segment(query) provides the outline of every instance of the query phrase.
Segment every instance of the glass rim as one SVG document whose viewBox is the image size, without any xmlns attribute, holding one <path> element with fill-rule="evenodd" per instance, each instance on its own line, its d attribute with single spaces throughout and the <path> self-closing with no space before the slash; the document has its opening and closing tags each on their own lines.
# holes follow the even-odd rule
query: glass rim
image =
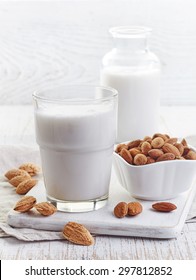
<svg viewBox="0 0 196 280">
<path fill-rule="evenodd" d="M 115 38 L 135 38 L 144 37 L 152 32 L 152 29 L 150 27 L 142 26 L 134 26 L 129 25 L 131 26 L 120 26 L 112 27 L 109 29 L 109 33 Z"/>
<path fill-rule="evenodd" d="M 104 101 L 113 99 L 113 98 L 118 96 L 118 92 L 117 90 L 113 88 L 108 86 L 94 85 L 81 85 L 77 84 L 79 85 L 68 85 L 58 86 L 51 88 L 41 90 L 35 90 L 32 95 L 33 99 L 35 100 L 49 102 L 53 102 L 72 103 L 74 104 L 79 103 L 87 103 Z M 93 95 L 92 98 L 80 98 L 82 97 L 74 98 L 59 98 L 47 97 L 41 94 L 48 92 L 52 92 L 56 90 L 73 88 L 78 89 L 82 88 L 80 87 L 91 89 L 89 88 L 96 89 L 101 89 L 111 93 L 109 96 L 105 96 L 97 98 L 96 99 Z"/>
</svg>

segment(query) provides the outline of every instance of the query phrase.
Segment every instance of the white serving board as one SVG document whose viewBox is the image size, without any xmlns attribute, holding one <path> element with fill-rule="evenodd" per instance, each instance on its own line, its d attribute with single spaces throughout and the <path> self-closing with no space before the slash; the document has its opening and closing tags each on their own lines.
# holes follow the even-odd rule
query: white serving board
<svg viewBox="0 0 196 280">
<path fill-rule="evenodd" d="M 62 231 L 64 225 L 70 221 L 81 223 L 89 229 L 91 233 L 99 235 L 131 236 L 138 237 L 162 238 L 164 239 L 177 237 L 181 232 L 187 215 L 189 211 L 196 189 L 195 185 L 188 191 L 169 201 L 177 205 L 177 210 L 169 213 L 156 212 L 151 206 L 155 201 L 136 200 L 141 202 L 143 206 L 143 211 L 140 215 L 132 217 L 125 217 L 121 219 L 117 218 L 113 215 L 113 209 L 116 204 L 121 201 L 127 201 L 125 202 L 135 201 L 125 189 L 120 186 L 113 171 L 112 176 L 110 190 L 110 196 L 107 205 L 101 209 L 95 211 L 80 213 L 72 213 L 58 212 L 48 217 L 41 216 L 36 210 L 32 210 L 27 213 L 19 213 L 12 210 L 8 213 L 7 223 L 13 227 L 24 228 L 30 228 L 43 230 Z M 46 201 L 45 190 L 43 182 L 40 180 L 36 187 L 33 188 L 28 194 L 36 197 L 38 202 Z"/>
</svg>

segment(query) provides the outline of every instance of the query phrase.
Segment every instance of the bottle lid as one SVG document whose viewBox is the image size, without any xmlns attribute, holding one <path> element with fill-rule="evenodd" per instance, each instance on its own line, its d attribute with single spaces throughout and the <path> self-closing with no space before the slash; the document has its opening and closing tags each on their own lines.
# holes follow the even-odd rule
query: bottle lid
<svg viewBox="0 0 196 280">
<path fill-rule="evenodd" d="M 148 27 L 142 26 L 116 26 L 118 27 L 113 27 L 109 29 L 109 31 L 112 36 L 116 38 L 138 38 L 145 37 L 151 33 L 152 29 Z"/>
</svg>

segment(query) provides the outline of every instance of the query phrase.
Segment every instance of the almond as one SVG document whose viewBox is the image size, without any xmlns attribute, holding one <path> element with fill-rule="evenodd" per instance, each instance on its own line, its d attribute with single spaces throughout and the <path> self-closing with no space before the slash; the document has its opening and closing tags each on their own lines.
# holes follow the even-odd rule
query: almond
<svg viewBox="0 0 196 280">
<path fill-rule="evenodd" d="M 152 138 L 148 136 L 145 136 L 143 140 L 144 141 L 145 141 L 151 144 L 152 140 Z"/>
<path fill-rule="evenodd" d="M 129 151 L 123 148 L 120 153 L 120 155 L 124 160 L 130 164 L 132 164 L 133 159 Z"/>
<path fill-rule="evenodd" d="M 63 232 L 63 236 L 69 241 L 76 244 L 88 246 L 94 244 L 94 239 L 88 230 L 81 224 L 79 224 L 75 222 L 68 222 L 64 227 Z"/>
<path fill-rule="evenodd" d="M 164 136 L 168 139 L 166 140 L 170 139 L 170 136 L 168 134 L 164 134 Z"/>
<path fill-rule="evenodd" d="M 116 153 L 120 153 L 120 152 L 123 148 L 128 149 L 128 146 L 125 144 L 118 144 L 115 151 Z"/>
<path fill-rule="evenodd" d="M 177 156 L 181 156 L 180 152 L 177 147 L 176 147 L 173 145 L 169 143 L 166 143 L 162 148 L 162 150 L 166 153 L 170 153 L 174 154 L 175 158 Z"/>
<path fill-rule="evenodd" d="M 126 216 L 128 212 L 128 206 L 126 202 L 120 202 L 115 206 L 114 211 L 114 215 L 118 218 L 122 218 Z"/>
<path fill-rule="evenodd" d="M 128 203 L 128 214 L 129 216 L 133 216 L 137 215 L 141 213 L 143 209 L 142 205 L 138 202 L 132 202 Z"/>
<path fill-rule="evenodd" d="M 37 211 L 42 215 L 45 216 L 49 216 L 53 214 L 57 211 L 57 208 L 52 204 L 48 202 L 43 202 L 39 203 L 34 206 Z"/>
<path fill-rule="evenodd" d="M 141 146 L 141 150 L 143 154 L 148 155 L 148 151 L 151 150 L 151 144 L 149 142 L 145 141 L 144 141 Z"/>
<path fill-rule="evenodd" d="M 147 157 L 143 154 L 137 154 L 134 158 L 134 164 L 137 165 L 145 165 L 147 162 Z"/>
<path fill-rule="evenodd" d="M 137 156 L 136 155 L 141 153 L 141 150 L 138 148 L 133 148 L 129 150 L 129 151 L 132 156 L 133 157 Z"/>
<path fill-rule="evenodd" d="M 185 159 L 190 160 L 196 160 L 196 152 L 195 152 L 191 150 L 185 155 Z"/>
<path fill-rule="evenodd" d="M 153 139 L 151 144 L 152 148 L 153 148 L 157 149 L 162 147 L 163 146 L 165 142 L 162 137 L 157 137 Z"/>
<path fill-rule="evenodd" d="M 176 143 L 177 143 L 178 138 L 170 138 L 164 142 L 167 143 L 174 145 Z"/>
<path fill-rule="evenodd" d="M 175 155 L 172 153 L 166 153 L 157 158 L 156 162 L 165 161 L 170 160 L 174 160 L 175 159 Z"/>
<path fill-rule="evenodd" d="M 22 164 L 19 168 L 19 169 L 24 170 L 29 173 L 30 176 L 34 176 L 38 174 L 40 171 L 40 167 L 39 167 L 36 165 L 32 163 L 24 163 L 26 164 Z"/>
<path fill-rule="evenodd" d="M 178 208 L 177 207 L 175 204 L 168 202 L 159 202 L 154 204 L 153 203 L 152 208 L 155 209 L 156 211 L 165 212 L 170 212 Z"/>
<path fill-rule="evenodd" d="M 177 160 L 185 160 L 185 158 L 181 156 L 180 157 L 176 157 Z"/>
<path fill-rule="evenodd" d="M 22 181 L 16 188 L 16 193 L 21 194 L 25 194 L 31 189 L 35 186 L 38 181 L 34 179 L 29 179 Z"/>
<path fill-rule="evenodd" d="M 21 175 L 13 177 L 9 182 L 9 183 L 15 187 L 16 187 L 22 182 L 26 180 L 31 178 L 31 177 L 28 173 L 25 175 Z"/>
<path fill-rule="evenodd" d="M 188 146 L 186 139 L 183 138 L 181 142 L 182 145 L 184 146 Z"/>
<path fill-rule="evenodd" d="M 152 158 L 156 160 L 156 159 L 162 155 L 163 155 L 163 151 L 159 149 L 151 149 L 148 153 L 148 155 Z"/>
<path fill-rule="evenodd" d="M 157 138 L 155 137 L 160 137 L 165 141 L 169 139 L 169 136 L 165 134 L 157 133 L 153 135 L 152 139 Z"/>
<path fill-rule="evenodd" d="M 36 203 L 36 198 L 32 196 L 26 196 L 24 197 L 16 203 L 15 207 L 14 208 L 15 211 L 22 212 L 26 212 L 30 210 L 32 208 L 33 208 Z"/>
<path fill-rule="evenodd" d="M 155 159 L 154 159 L 149 156 L 147 156 L 147 163 L 145 164 L 150 164 L 155 162 Z"/>
<path fill-rule="evenodd" d="M 28 174 L 25 170 L 17 169 L 12 169 L 8 171 L 7 171 L 4 176 L 9 180 L 11 180 L 13 178 L 17 176 L 24 175 L 28 175 Z"/>
<path fill-rule="evenodd" d="M 131 149 L 139 146 L 141 142 L 141 140 L 139 139 L 132 141 L 127 144 L 128 146 L 129 151 Z"/>
<path fill-rule="evenodd" d="M 180 143 L 175 143 L 174 146 L 179 150 L 181 157 L 183 155 L 184 151 L 184 146 Z"/>
<path fill-rule="evenodd" d="M 183 156 L 187 155 L 190 150 L 191 152 L 191 150 L 188 146 L 184 146 Z"/>
</svg>

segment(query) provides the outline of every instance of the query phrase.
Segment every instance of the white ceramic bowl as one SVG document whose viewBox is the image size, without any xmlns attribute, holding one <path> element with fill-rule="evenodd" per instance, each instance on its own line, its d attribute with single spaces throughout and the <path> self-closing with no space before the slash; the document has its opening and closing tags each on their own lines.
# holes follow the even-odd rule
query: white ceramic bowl
<svg viewBox="0 0 196 280">
<path fill-rule="evenodd" d="M 164 200 L 173 198 L 182 193 L 186 191 L 192 187 L 194 183 L 196 188 L 196 160 L 178 160 L 164 161 L 141 166 L 136 166 L 128 164 L 121 156 L 114 152 L 113 160 L 114 166 L 115 171 L 119 182 L 133 197 L 146 200 Z"/>
</svg>

